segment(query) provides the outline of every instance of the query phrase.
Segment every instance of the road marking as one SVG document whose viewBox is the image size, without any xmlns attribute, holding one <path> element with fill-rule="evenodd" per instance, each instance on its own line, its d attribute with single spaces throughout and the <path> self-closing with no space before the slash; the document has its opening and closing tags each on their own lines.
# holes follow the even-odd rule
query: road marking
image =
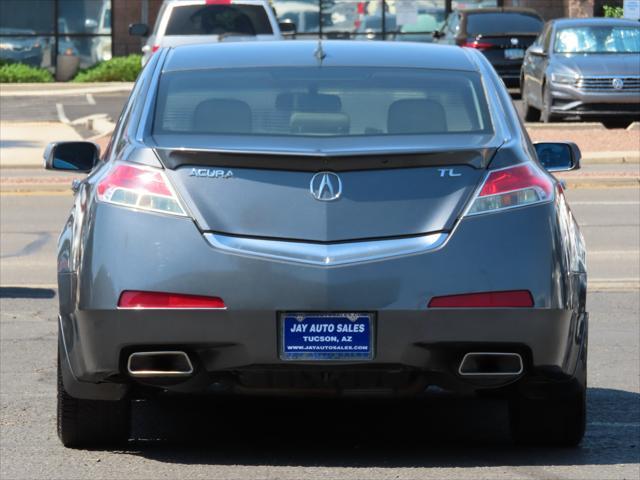
<svg viewBox="0 0 640 480">
<path fill-rule="evenodd" d="M 64 111 L 64 106 L 60 103 L 56 103 L 56 108 L 58 117 L 61 123 L 65 124 L 69 124 L 71 123 Z"/>
<path fill-rule="evenodd" d="M 634 428 L 640 427 L 640 422 L 588 422 L 588 426 L 596 426 L 611 427 Z"/>
<path fill-rule="evenodd" d="M 568 203 L 572 206 L 578 205 L 589 206 L 597 206 L 601 205 L 606 206 L 619 206 L 636 205 L 640 205 L 640 201 L 571 201 Z"/>
<path fill-rule="evenodd" d="M 621 250 L 599 251 L 591 251 L 587 248 L 587 255 L 596 255 L 619 256 L 623 256 L 628 255 L 632 256 L 640 254 L 640 250 Z"/>
<path fill-rule="evenodd" d="M 588 289 L 591 291 L 614 291 L 623 292 L 636 291 L 640 290 L 640 278 L 623 278 L 617 279 L 612 278 L 612 279 L 588 279 Z"/>
<path fill-rule="evenodd" d="M 96 105 L 95 99 L 91 93 L 87 93 L 86 95 L 86 99 L 89 104 L 92 105 Z"/>
</svg>

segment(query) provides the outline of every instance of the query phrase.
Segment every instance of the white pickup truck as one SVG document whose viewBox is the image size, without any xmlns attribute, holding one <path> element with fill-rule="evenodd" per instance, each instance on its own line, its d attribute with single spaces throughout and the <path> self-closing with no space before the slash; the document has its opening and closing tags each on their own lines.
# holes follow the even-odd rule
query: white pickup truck
<svg viewBox="0 0 640 480">
<path fill-rule="evenodd" d="M 267 0 L 165 0 L 160 8 L 154 28 L 151 33 L 147 24 L 131 24 L 128 32 L 135 36 L 149 37 L 142 49 L 143 54 L 142 65 L 146 64 L 156 50 L 161 47 L 222 41 L 279 40 L 285 35 L 295 34 L 295 26 L 291 23 L 279 24 L 273 10 Z"/>
</svg>

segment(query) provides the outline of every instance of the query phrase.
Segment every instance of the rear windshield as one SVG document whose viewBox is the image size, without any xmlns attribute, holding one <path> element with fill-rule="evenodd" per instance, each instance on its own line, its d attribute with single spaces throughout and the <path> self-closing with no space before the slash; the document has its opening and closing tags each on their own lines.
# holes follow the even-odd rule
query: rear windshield
<svg viewBox="0 0 640 480">
<path fill-rule="evenodd" d="M 474 35 L 480 34 L 489 35 L 515 33 L 533 34 L 537 34 L 541 32 L 543 25 L 543 21 L 538 17 L 526 14 L 509 12 L 503 13 L 482 13 L 469 15 L 467 21 L 467 34 Z"/>
<path fill-rule="evenodd" d="M 153 129 L 155 134 L 232 134 L 286 136 L 377 136 L 382 135 L 468 133 L 493 133 L 479 74 L 473 72 L 386 68 L 316 67 L 272 67 L 168 72 L 161 77 Z"/>
<path fill-rule="evenodd" d="M 200 35 L 233 34 L 247 35 L 274 34 L 265 9 L 259 5 L 230 5 L 190 5 L 174 7 L 168 22 L 165 33 L 167 35 Z"/>
</svg>

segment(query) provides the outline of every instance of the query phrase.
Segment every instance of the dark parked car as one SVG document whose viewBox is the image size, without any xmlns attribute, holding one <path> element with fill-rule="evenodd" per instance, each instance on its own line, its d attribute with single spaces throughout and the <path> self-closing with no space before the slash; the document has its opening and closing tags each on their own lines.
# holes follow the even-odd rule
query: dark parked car
<svg viewBox="0 0 640 480">
<path fill-rule="evenodd" d="M 578 168 L 579 149 L 567 143 L 530 145 L 505 87 L 485 57 L 474 50 L 405 42 L 301 41 L 220 43 L 159 49 L 138 79 L 108 148 L 101 158 L 93 142 L 65 142 L 49 145 L 44 158 L 49 169 L 90 172 L 76 187 L 75 203 L 60 235 L 57 260 L 59 295 L 58 434 L 66 446 L 104 445 L 129 438 L 130 399 L 172 393 L 420 396 L 431 384 L 455 392 L 499 394 L 509 400 L 512 434 L 518 442 L 575 446 L 584 434 L 588 327 L 584 242 L 559 183 L 546 171 Z"/>
<path fill-rule="evenodd" d="M 607 120 L 618 120 L 629 121 L 640 117 L 640 26 L 637 21 L 603 18 L 586 19 L 559 19 L 548 22 L 539 38 L 527 51 L 521 73 L 521 89 L 526 121 L 534 121 L 540 119 L 545 122 L 566 116 L 601 117 Z"/>
<path fill-rule="evenodd" d="M 521 66 L 525 51 L 535 40 L 542 30 L 544 22 L 540 16 L 533 10 L 521 8 L 485 8 L 456 11 L 451 13 L 442 29 L 433 35 L 438 43 L 452 44 L 477 49 L 485 55 L 508 86 L 518 86 Z"/>
</svg>

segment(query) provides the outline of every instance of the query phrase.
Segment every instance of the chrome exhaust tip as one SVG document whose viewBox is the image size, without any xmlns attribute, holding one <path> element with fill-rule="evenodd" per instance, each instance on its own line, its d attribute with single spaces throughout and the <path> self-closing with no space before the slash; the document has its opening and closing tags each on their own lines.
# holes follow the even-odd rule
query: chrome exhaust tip
<svg viewBox="0 0 640 480">
<path fill-rule="evenodd" d="M 136 352 L 131 354 L 128 359 L 127 366 L 127 370 L 130 376 L 140 378 L 169 377 L 187 377 L 193 374 L 194 369 L 189 357 L 184 351 L 152 351 L 150 352 Z"/>
<path fill-rule="evenodd" d="M 517 353 L 489 352 L 469 352 L 463 358 L 459 366 L 458 373 L 462 376 L 515 376 L 523 373 L 523 363 L 521 355 Z"/>
</svg>

